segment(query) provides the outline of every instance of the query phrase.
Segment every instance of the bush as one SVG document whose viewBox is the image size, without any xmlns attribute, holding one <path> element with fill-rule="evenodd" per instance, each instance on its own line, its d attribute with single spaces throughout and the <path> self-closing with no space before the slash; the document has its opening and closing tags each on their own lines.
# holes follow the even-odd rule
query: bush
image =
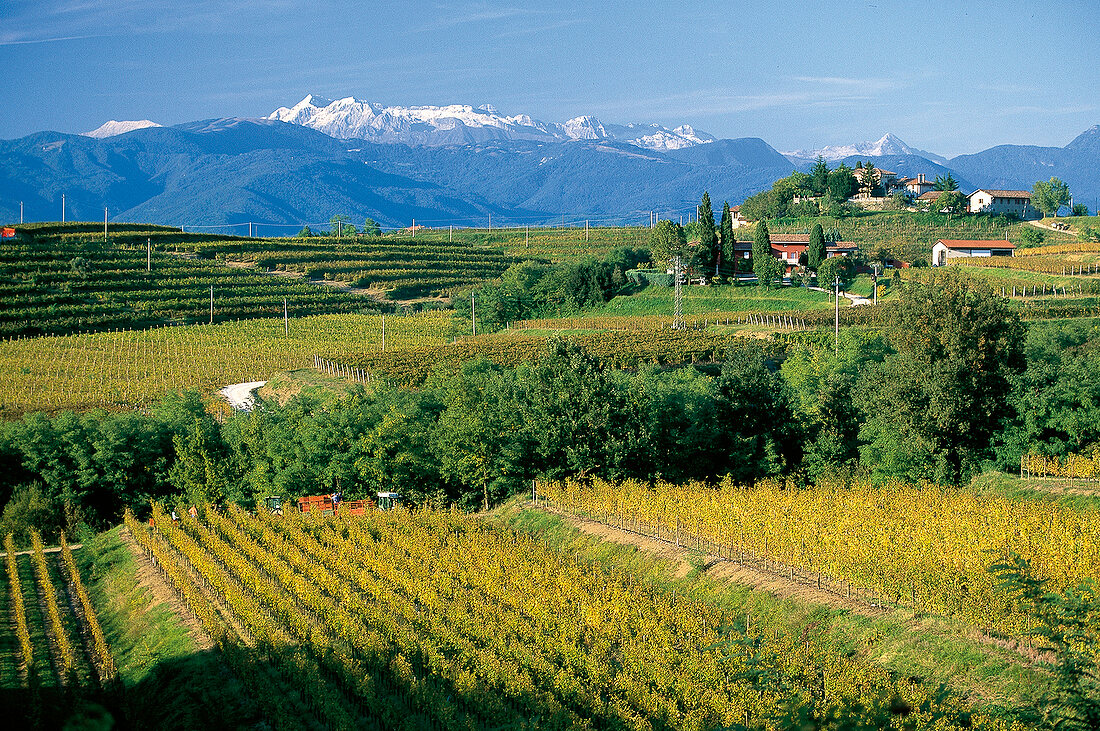
<svg viewBox="0 0 1100 731">
<path fill-rule="evenodd" d="M 673 275 L 661 270 L 650 270 L 634 269 L 625 272 L 627 279 L 634 284 L 640 286 L 652 285 L 664 287 L 672 287 L 674 284 Z"/>
</svg>

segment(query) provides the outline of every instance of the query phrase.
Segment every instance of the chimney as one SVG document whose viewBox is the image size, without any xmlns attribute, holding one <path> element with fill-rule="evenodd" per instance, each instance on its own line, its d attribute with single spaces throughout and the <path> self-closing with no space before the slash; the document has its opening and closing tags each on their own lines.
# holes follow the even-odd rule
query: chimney
<svg viewBox="0 0 1100 731">
<path fill-rule="evenodd" d="M 920 183 L 924 183 L 925 181 L 925 174 L 923 173 L 919 173 L 918 176 L 918 182 Z"/>
</svg>

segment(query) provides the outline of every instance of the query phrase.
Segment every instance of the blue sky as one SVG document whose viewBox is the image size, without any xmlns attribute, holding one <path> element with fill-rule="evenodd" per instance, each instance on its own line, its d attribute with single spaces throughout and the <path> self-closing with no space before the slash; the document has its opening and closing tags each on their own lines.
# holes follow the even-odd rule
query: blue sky
<svg viewBox="0 0 1100 731">
<path fill-rule="evenodd" d="M 7 102 L 0 117 L 0 138 L 9 139 L 46 129 L 81 133 L 109 119 L 150 119 L 166 125 L 218 116 L 263 116 L 312 92 L 333 98 L 352 96 L 389 105 L 488 103 L 509 114 L 522 113 L 553 122 L 589 113 L 609 122 L 687 123 L 720 137 L 760 137 L 781 150 L 858 142 L 893 132 L 913 146 L 950 156 L 1005 143 L 1063 145 L 1100 120 L 1100 3 L 1095 0 L 987 0 L 976 4 L 952 0 L 794 1 L 706 3 L 560 1 L 536 6 L 521 2 L 347 2 L 335 0 L 199 0 L 4 0 L 0 7 L 0 93 Z"/>
</svg>

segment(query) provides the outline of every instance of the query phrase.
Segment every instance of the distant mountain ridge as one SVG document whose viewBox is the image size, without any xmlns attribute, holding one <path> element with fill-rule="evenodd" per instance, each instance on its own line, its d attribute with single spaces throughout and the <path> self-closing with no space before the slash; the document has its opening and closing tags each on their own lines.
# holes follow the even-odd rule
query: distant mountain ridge
<svg viewBox="0 0 1100 731">
<path fill-rule="evenodd" d="M 655 124 L 605 125 L 593 116 L 580 116 L 561 123 L 538 121 L 525 114 L 510 116 L 502 115 L 491 105 L 475 107 L 466 105 L 390 107 L 349 97 L 333 101 L 312 95 L 308 95 L 292 107 L 280 107 L 266 118 L 307 126 L 339 139 L 362 139 L 379 142 L 434 146 L 484 143 L 495 139 L 552 142 L 572 140 L 604 140 L 626 142 L 646 149 L 663 150 L 679 149 L 713 141 L 714 137 L 686 125 L 671 129 Z"/>
<path fill-rule="evenodd" d="M 914 156 L 918 156 L 941 164 L 948 161 L 943 156 L 911 147 L 895 135 L 889 132 L 878 140 L 844 145 L 834 145 L 812 150 L 798 150 L 781 153 L 798 163 L 815 160 L 819 155 L 831 163 L 853 157 Z"/>
<path fill-rule="evenodd" d="M 164 128 L 149 122 L 111 122 L 85 136 L 43 132 L 0 143 L 0 222 L 19 221 L 21 201 L 26 220 L 58 220 L 65 195 L 67 217 L 100 220 L 106 207 L 112 220 L 192 226 L 269 223 L 265 233 L 293 233 L 300 224 L 326 222 L 335 212 L 349 215 L 355 223 L 368 215 L 387 228 L 408 226 L 412 220 L 429 225 L 482 225 L 489 215 L 502 225 L 545 224 L 562 221 L 616 224 L 648 222 L 650 211 L 676 219 L 691 216 L 704 189 L 715 203 L 738 203 L 796 169 L 808 170 L 813 160 L 785 156 L 759 137 L 715 140 L 692 129 L 608 124 L 583 116 L 561 124 L 542 123 L 524 116 L 506 117 L 489 108 L 451 107 L 388 108 L 351 101 L 335 108 L 309 96 L 290 117 L 310 116 L 317 125 L 340 124 L 346 137 L 337 137 L 296 121 L 235 118 L 202 120 Z M 1067 182 L 1076 199 L 1094 210 L 1100 199 L 1100 124 L 1080 134 L 1064 148 L 1009 144 L 939 162 L 890 135 L 864 146 L 835 146 L 829 154 L 859 150 L 829 163 L 866 161 L 904 176 L 952 174 L 967 193 L 977 188 L 1031 189 L 1036 181 L 1058 176 Z"/>
</svg>

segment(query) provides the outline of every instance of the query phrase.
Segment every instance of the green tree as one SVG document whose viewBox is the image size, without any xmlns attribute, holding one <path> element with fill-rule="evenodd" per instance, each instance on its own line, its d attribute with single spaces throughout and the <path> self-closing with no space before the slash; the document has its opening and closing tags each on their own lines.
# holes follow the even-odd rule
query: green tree
<svg viewBox="0 0 1100 731">
<path fill-rule="evenodd" d="M 1051 177 L 1048 182 L 1040 181 L 1035 183 L 1032 192 L 1031 204 L 1046 216 L 1056 216 L 1060 207 L 1069 203 L 1071 198 L 1067 183 L 1056 177 Z"/>
<path fill-rule="evenodd" d="M 753 271 L 757 278 L 757 283 L 767 289 L 781 285 L 781 278 L 785 271 L 785 267 L 783 263 L 770 254 L 758 260 L 754 258 L 753 263 Z"/>
<path fill-rule="evenodd" d="M 728 201 L 724 201 L 719 230 L 719 236 L 723 262 L 729 263 L 735 258 L 733 219 L 731 209 Z"/>
<path fill-rule="evenodd" d="M 823 228 L 820 223 L 815 223 L 811 230 L 807 252 L 807 266 L 812 270 L 816 271 L 822 262 L 826 260 L 827 256 L 827 250 Z"/>
<path fill-rule="evenodd" d="M 854 277 L 854 267 L 848 256 L 835 256 L 827 258 L 821 262 L 816 270 L 818 285 L 825 288 L 832 288 L 837 277 L 839 277 L 841 289 L 846 289 Z"/>
<path fill-rule="evenodd" d="M 1019 230 L 1017 234 L 1017 238 L 1022 247 L 1035 246 L 1039 245 L 1045 240 L 1045 232 L 1031 225 L 1023 225 Z"/>
<path fill-rule="evenodd" d="M 829 169 L 823 156 L 819 155 L 816 159 L 810 174 L 812 181 L 813 190 L 816 195 L 823 195 L 828 187 L 828 183 Z"/>
<path fill-rule="evenodd" d="M 902 291 L 888 336 L 895 351 L 879 367 L 868 370 L 865 410 L 870 415 L 860 431 L 862 460 L 878 474 L 958 484 L 979 468 L 981 461 L 992 454 L 991 441 L 1013 414 L 1007 397 L 1015 374 L 1023 369 L 1023 327 L 1016 311 L 986 283 L 952 270 L 919 282 L 909 282 Z"/>
<path fill-rule="evenodd" d="M 315 236 L 315 234 L 308 225 L 302 228 L 296 235 L 297 238 L 309 238 Z"/>
<path fill-rule="evenodd" d="M 853 170 L 842 162 L 839 166 L 828 173 L 827 192 L 839 202 L 846 201 L 858 192 L 859 184 Z"/>
<path fill-rule="evenodd" d="M 1100 671 L 1095 650 L 1100 638 L 1097 621 L 1100 616 L 1100 588 L 1088 580 L 1059 593 L 1046 589 L 1048 579 L 1038 578 L 1029 561 L 1013 552 L 1003 563 L 993 565 L 989 569 L 999 580 L 998 587 L 1006 592 L 1018 608 L 1036 621 L 1030 635 L 1040 638 L 1046 658 L 1043 663 L 1051 672 L 1038 706 L 1048 728 L 1072 731 L 1094 731 L 1100 727 Z"/>
<path fill-rule="evenodd" d="M 874 196 L 880 186 L 880 176 L 873 163 L 867 162 L 863 167 L 859 176 L 860 188 L 860 192 L 869 197 Z"/>
<path fill-rule="evenodd" d="M 933 207 L 935 212 L 945 213 L 949 215 L 960 215 L 966 212 L 968 203 L 968 199 L 960 192 L 956 190 L 952 191 L 944 191 L 937 197 Z"/>
<path fill-rule="evenodd" d="M 758 344 L 736 347 L 723 365 L 716 384 L 718 396 L 717 413 L 724 432 L 721 444 L 727 449 L 729 457 L 729 472 L 736 482 L 747 483 L 763 477 L 780 474 L 801 460 L 801 432 L 794 416 L 792 396 L 789 388 L 778 372 L 776 365 L 767 358 Z"/>
<path fill-rule="evenodd" d="M 381 236 L 382 233 L 380 225 L 374 220 L 369 217 L 365 219 L 362 230 L 365 235 L 372 236 Z"/>
<path fill-rule="evenodd" d="M 752 253 L 752 263 L 753 271 L 757 278 L 758 284 L 768 288 L 773 286 L 777 278 L 781 276 L 783 271 L 783 266 L 772 254 L 770 239 L 770 233 L 766 221 L 761 220 L 756 226 L 754 234 Z"/>
<path fill-rule="evenodd" d="M 704 191 L 699 208 L 697 232 L 701 249 L 699 256 L 699 264 L 705 268 L 708 272 L 712 272 L 719 256 L 718 241 L 718 233 L 715 224 L 711 201 L 708 192 Z"/>
<path fill-rule="evenodd" d="M 330 235 L 341 236 L 347 234 L 351 234 L 355 231 L 354 227 L 350 222 L 351 220 L 349 216 L 342 214 L 336 214 L 331 217 L 329 222 L 330 230 Z"/>
<path fill-rule="evenodd" d="M 517 369 L 518 385 L 525 395 L 519 416 L 532 432 L 535 452 L 532 464 L 538 474 L 550 478 L 581 474 L 617 477 L 623 474 L 644 438 L 637 419 L 633 418 L 624 394 L 616 386 L 608 371 L 600 360 L 570 341 L 554 339 L 547 343 L 545 351 L 535 362 Z"/>
<path fill-rule="evenodd" d="M 1090 216 L 1089 210 L 1086 204 L 1074 204 L 1072 207 L 1072 216 Z"/>
<path fill-rule="evenodd" d="M 688 253 L 687 240 L 683 227 L 671 220 L 659 220 L 649 232 L 648 244 L 654 264 L 661 266 L 671 266 L 672 259 L 676 256 L 681 256 L 681 262 L 684 266 L 688 265 Z"/>
<path fill-rule="evenodd" d="M 435 426 L 432 438 L 433 452 L 437 456 L 442 475 L 465 486 L 462 503 L 467 507 L 478 505 L 485 509 L 513 493 L 526 481 L 530 456 L 526 427 L 517 398 L 515 372 L 495 365 L 484 359 L 464 363 L 458 374 L 447 382 L 444 397 L 445 407 Z"/>
<path fill-rule="evenodd" d="M 946 176 L 936 176 L 933 186 L 933 190 L 940 191 L 954 191 L 958 190 L 958 183 L 951 173 L 949 171 Z"/>
</svg>

